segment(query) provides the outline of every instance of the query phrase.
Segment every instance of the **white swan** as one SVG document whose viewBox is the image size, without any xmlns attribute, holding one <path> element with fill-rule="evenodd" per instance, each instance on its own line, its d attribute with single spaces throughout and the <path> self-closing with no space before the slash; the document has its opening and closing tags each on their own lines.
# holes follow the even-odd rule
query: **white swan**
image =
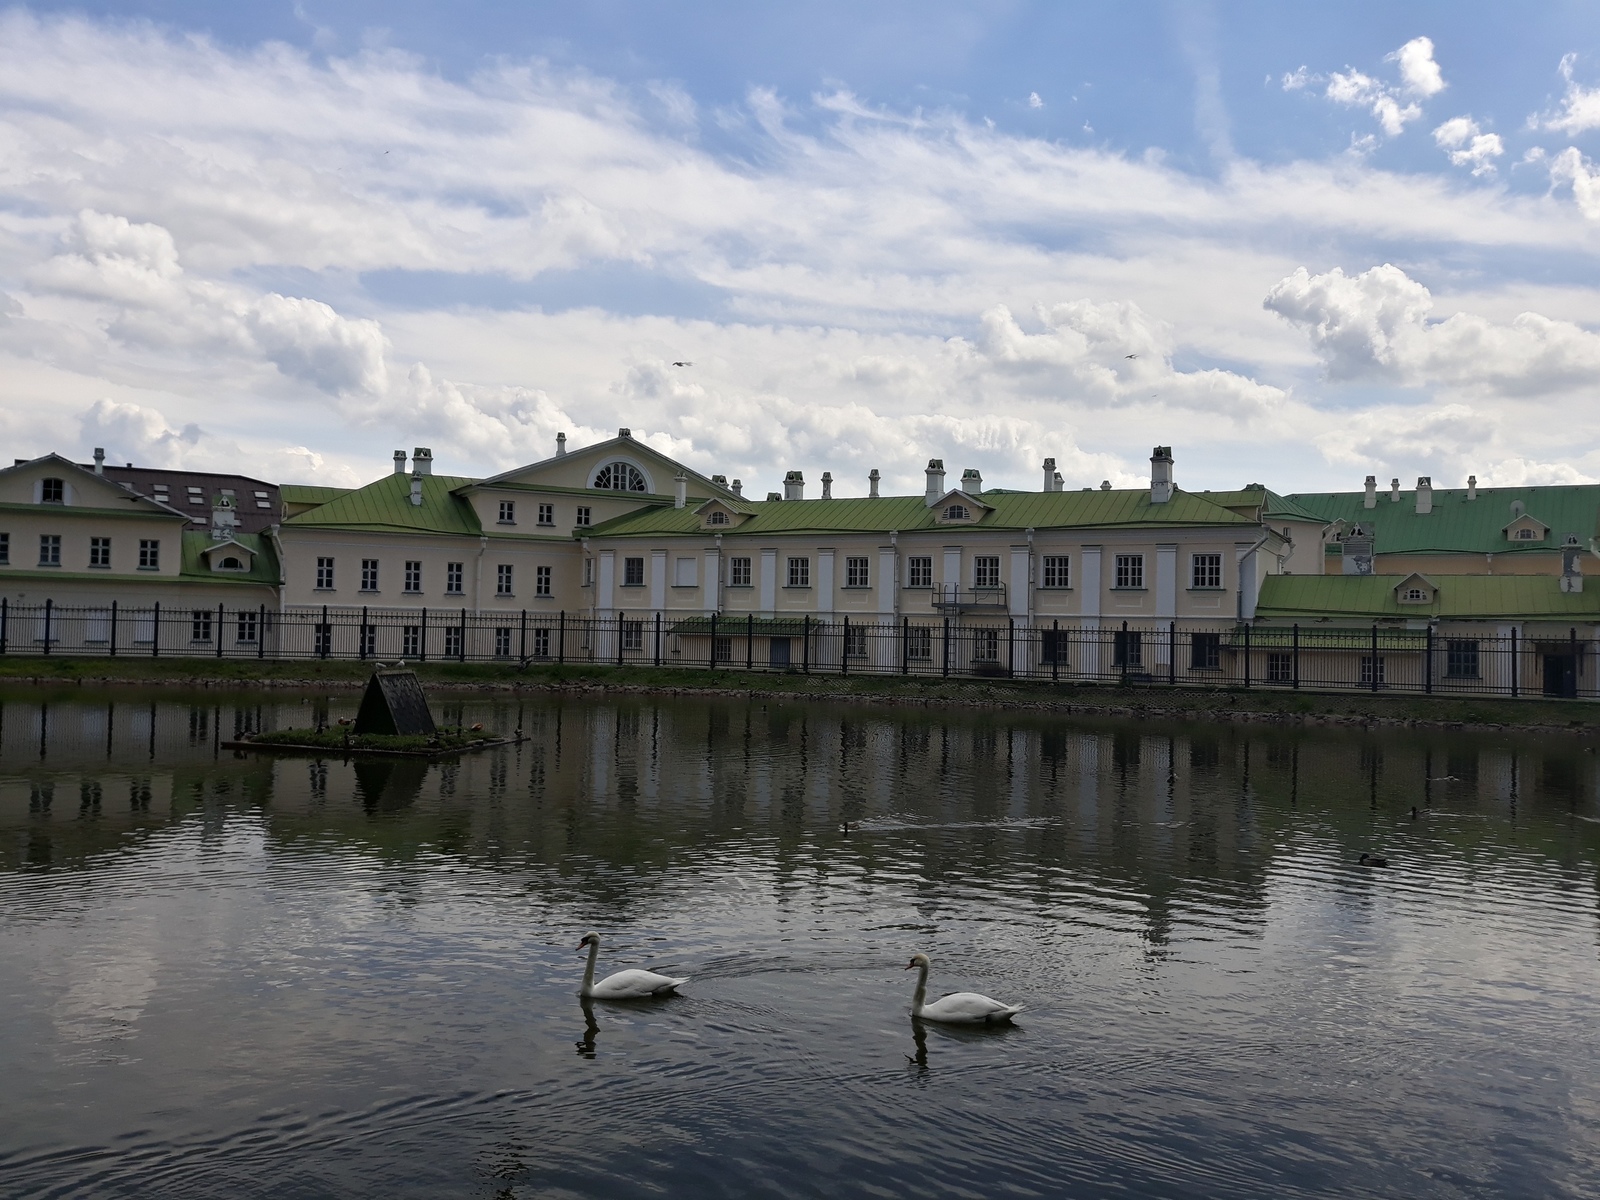
<svg viewBox="0 0 1600 1200">
<path fill-rule="evenodd" d="M 584 997 L 614 1000 L 637 999 L 670 995 L 680 986 L 688 982 L 688 978 L 675 978 L 644 970 L 632 969 L 617 972 L 595 983 L 594 974 L 600 939 L 598 934 L 591 932 L 580 941 L 578 949 L 589 948 L 588 960 L 580 993 Z"/>
<path fill-rule="evenodd" d="M 978 1024 L 996 1024 L 1010 1021 L 1012 1017 L 1023 1010 L 1023 1005 L 1010 1006 L 978 993 L 961 992 L 945 995 L 931 1004 L 925 1004 L 926 985 L 930 961 L 926 954 L 916 953 L 911 958 L 905 970 L 918 969 L 919 975 L 912 1003 L 911 1016 L 919 1019 L 949 1023 Z"/>
</svg>

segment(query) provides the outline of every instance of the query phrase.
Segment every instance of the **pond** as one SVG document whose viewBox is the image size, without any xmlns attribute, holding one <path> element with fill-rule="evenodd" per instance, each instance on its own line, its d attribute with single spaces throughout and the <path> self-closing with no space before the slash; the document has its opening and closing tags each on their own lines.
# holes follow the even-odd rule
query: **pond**
<svg viewBox="0 0 1600 1200">
<path fill-rule="evenodd" d="M 520 745 L 443 763 L 241 756 L 221 746 L 241 731 L 303 725 L 352 713 L 358 696 L 75 689 L 0 693 L 0 1174 L 6 1195 L 211 1197 L 852 1196 L 1581 1196 L 1600 1178 L 1600 764 L 1580 737 L 1279 729 L 738 700 L 444 698 L 443 719 L 526 734 Z M 971 989 L 1027 1006 L 1012 1028 L 962 1030 L 911 1021 L 909 955 L 932 957 L 931 993 Z M 580 937 L 601 934 L 600 971 L 643 966 L 691 978 L 680 997 L 640 1004 L 580 1004 Z"/>
</svg>

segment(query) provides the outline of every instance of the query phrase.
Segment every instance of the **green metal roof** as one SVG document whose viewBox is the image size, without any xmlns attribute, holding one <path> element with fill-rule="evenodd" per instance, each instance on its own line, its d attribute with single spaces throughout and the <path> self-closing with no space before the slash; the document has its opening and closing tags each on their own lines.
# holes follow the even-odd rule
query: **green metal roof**
<svg viewBox="0 0 1600 1200">
<path fill-rule="evenodd" d="M 229 539 L 252 552 L 251 569 L 245 572 L 213 572 L 200 556 L 204 551 L 216 543 L 208 533 L 195 531 L 182 534 L 180 576 L 187 581 L 204 581 L 208 583 L 268 585 L 276 586 L 280 580 L 279 563 L 268 538 L 258 534 L 234 534 Z"/>
<path fill-rule="evenodd" d="M 1287 498 L 1327 522 L 1339 520 L 1369 528 L 1374 534 L 1374 553 L 1520 553 L 1557 551 L 1566 534 L 1577 534 L 1583 542 L 1600 531 L 1600 485 L 1566 485 L 1560 486 L 1478 489 L 1476 499 L 1468 500 L 1464 489 L 1434 489 L 1432 512 L 1421 516 L 1415 512 L 1415 490 L 1403 491 L 1399 502 L 1392 501 L 1387 491 L 1379 490 L 1376 508 L 1366 509 L 1362 492 L 1297 494 Z M 1510 505 L 1520 499 L 1527 514 L 1548 526 L 1551 533 L 1540 543 L 1507 541 L 1502 530 L 1515 519 Z"/>
<path fill-rule="evenodd" d="M 1321 524 L 1328 523 L 1315 513 L 1261 485 L 1251 485 L 1243 489 L 1216 491 L 1207 490 L 1197 494 L 1213 503 L 1232 509 L 1248 507 L 1255 508 L 1258 519 L 1281 518 L 1312 521 Z"/>
<path fill-rule="evenodd" d="M 302 485 L 287 484 L 279 486 L 279 493 L 282 500 L 289 504 L 299 504 L 320 505 L 348 494 L 353 489 L 318 485 Z"/>
<path fill-rule="evenodd" d="M 1258 618 L 1302 621 L 1319 618 L 1503 619 L 1507 620 L 1565 618 L 1600 621 L 1600 585 L 1588 592 L 1575 594 L 1560 592 L 1558 575 L 1430 575 L 1425 578 L 1438 589 L 1433 604 L 1399 603 L 1395 588 L 1410 576 L 1274 575 L 1264 578 L 1256 609 Z"/>
<path fill-rule="evenodd" d="M 1256 523 L 1220 507 L 1201 494 L 1178 492 L 1165 504 L 1151 505 L 1147 489 L 1048 493 L 1040 492 L 984 492 L 980 498 L 993 509 L 973 524 L 946 526 L 936 522 L 936 510 L 927 506 L 922 496 L 789 501 L 743 501 L 753 515 L 746 522 L 716 530 L 727 536 L 768 535 L 784 533 L 880 533 L 946 529 L 1106 528 L 1195 526 L 1200 527 L 1254 527 Z M 691 508 L 674 508 L 624 515 L 589 529 L 589 537 L 706 533 L 699 516 Z"/>
<path fill-rule="evenodd" d="M 453 492 L 474 481 L 468 478 L 430 475 L 421 477 L 423 503 L 414 506 L 410 500 L 412 475 L 392 474 L 284 521 L 285 528 L 333 528 L 379 532 L 425 532 L 477 536 L 482 532 L 472 504 Z"/>
</svg>

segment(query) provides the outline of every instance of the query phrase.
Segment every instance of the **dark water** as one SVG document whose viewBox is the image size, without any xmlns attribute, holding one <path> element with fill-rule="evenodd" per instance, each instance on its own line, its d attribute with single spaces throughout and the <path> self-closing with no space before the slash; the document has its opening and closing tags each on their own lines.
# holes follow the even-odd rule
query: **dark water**
<svg viewBox="0 0 1600 1200">
<path fill-rule="evenodd" d="M 447 701 L 446 715 L 531 734 L 518 749 L 432 767 L 239 757 L 217 745 L 242 729 L 308 723 L 317 704 L 348 713 L 355 699 L 26 692 L 0 704 L 0 1189 L 7 1196 L 313 1197 L 750 1196 L 1580 1196 L 1600 1191 L 1600 812 L 1597 758 L 1580 739 L 1292 732 L 726 702 Z M 1014 1030 L 966 1032 L 912 1026 L 905 959 L 919 948 L 934 958 L 933 992 L 970 988 L 1029 1006 Z M 684 997 L 645 1006 L 579 1006 L 579 936 L 603 933 L 602 971 L 637 964 L 693 976 Z M 1363 849 L 1390 856 L 1386 871 L 1353 866 Z"/>
</svg>

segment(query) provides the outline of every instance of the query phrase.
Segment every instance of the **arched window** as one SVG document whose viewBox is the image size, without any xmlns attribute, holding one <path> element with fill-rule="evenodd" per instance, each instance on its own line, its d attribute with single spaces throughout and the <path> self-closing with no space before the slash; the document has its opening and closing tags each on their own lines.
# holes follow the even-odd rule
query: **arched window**
<svg viewBox="0 0 1600 1200">
<path fill-rule="evenodd" d="M 591 486 L 597 489 L 636 492 L 643 493 L 649 491 L 643 473 L 630 464 L 618 461 L 607 464 L 601 467 L 595 476 Z"/>
<path fill-rule="evenodd" d="M 220 569 L 240 571 L 244 569 L 242 561 L 237 557 L 229 556 L 221 560 Z"/>
<path fill-rule="evenodd" d="M 1536 540 L 1536 531 L 1529 528 L 1521 528 L 1516 533 L 1517 540 Z"/>
<path fill-rule="evenodd" d="M 970 512 L 964 505 L 956 504 L 950 504 L 944 511 L 944 519 L 950 521 L 970 519 Z"/>
<path fill-rule="evenodd" d="M 1407 590 L 1404 597 L 1407 601 L 1418 602 L 1425 602 L 1427 599 L 1427 593 L 1421 588 L 1414 587 Z"/>
<path fill-rule="evenodd" d="M 719 510 L 713 510 L 708 514 L 707 521 L 708 525 L 722 526 L 729 524 L 729 518 L 726 512 Z"/>
</svg>

